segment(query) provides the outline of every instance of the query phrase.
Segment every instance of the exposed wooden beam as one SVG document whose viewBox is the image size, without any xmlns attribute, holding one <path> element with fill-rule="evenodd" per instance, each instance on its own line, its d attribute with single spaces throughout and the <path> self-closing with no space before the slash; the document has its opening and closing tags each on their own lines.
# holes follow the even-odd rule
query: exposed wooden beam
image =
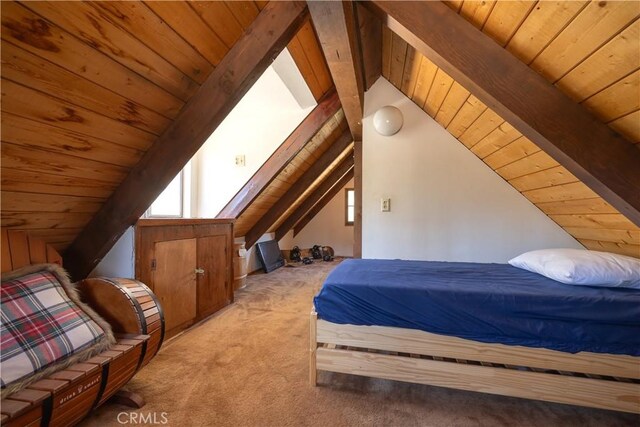
<svg viewBox="0 0 640 427">
<path fill-rule="evenodd" d="M 295 224 L 303 215 L 313 207 L 315 203 L 335 185 L 337 181 L 350 171 L 353 171 L 354 160 L 352 154 L 341 161 L 339 165 L 327 176 L 322 181 L 313 192 L 301 202 L 300 206 L 287 218 L 275 232 L 275 236 L 276 240 L 280 240 Z"/>
<path fill-rule="evenodd" d="M 344 187 L 354 176 L 353 168 L 341 177 L 337 177 L 338 181 L 333 185 L 329 191 L 322 193 L 316 190 L 308 198 L 313 207 L 309 210 L 302 206 L 297 209 L 290 217 L 295 226 L 293 226 L 294 236 L 301 232 L 304 228 Z M 276 232 L 276 239 L 279 239 L 289 231 L 291 227 L 285 228 L 282 225 Z M 332 179 L 329 176 L 327 180 Z"/>
<path fill-rule="evenodd" d="M 65 265 L 75 280 L 86 277 L 129 226 L 133 225 L 155 199 L 179 172 L 296 33 L 307 15 L 306 3 L 300 2 L 270 2 L 254 21 L 184 107 L 176 119 L 147 152 L 72 244 L 65 254 Z"/>
<path fill-rule="evenodd" d="M 216 217 L 221 218 L 238 218 L 253 202 L 285 167 L 324 125 L 327 121 L 333 117 L 341 107 L 336 91 L 332 90 L 324 95 L 315 108 L 278 148 L 234 197 L 222 210 Z"/>
<path fill-rule="evenodd" d="M 361 43 L 362 60 L 364 76 L 364 89 L 368 90 L 382 74 L 382 21 L 374 14 L 362 5 L 358 4 L 356 8 L 358 26 Z"/>
<path fill-rule="evenodd" d="M 249 248 L 287 211 L 313 182 L 327 169 L 352 142 L 352 138 L 348 130 L 347 130 L 335 141 L 327 151 L 320 156 L 316 161 L 296 182 L 257 222 L 247 233 L 245 237 L 245 246 Z"/>
<path fill-rule="evenodd" d="M 398 2 L 374 0 L 366 5 L 383 19 L 388 27 L 447 73 L 562 165 L 634 223 L 640 226 L 640 150 L 600 122 L 583 107 L 575 102 L 448 7 L 441 2 Z"/>
<path fill-rule="evenodd" d="M 337 91 L 341 101 L 349 127 L 355 141 L 362 141 L 362 125 L 364 98 L 364 73 L 362 63 L 361 45 L 354 2 L 348 1 L 341 2 L 308 0 L 308 5 L 317 34 Z"/>
</svg>

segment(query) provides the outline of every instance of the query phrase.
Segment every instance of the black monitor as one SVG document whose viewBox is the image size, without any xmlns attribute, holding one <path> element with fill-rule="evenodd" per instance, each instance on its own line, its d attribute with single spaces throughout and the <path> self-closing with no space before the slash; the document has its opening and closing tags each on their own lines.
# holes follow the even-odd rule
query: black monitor
<svg viewBox="0 0 640 427">
<path fill-rule="evenodd" d="M 285 261 L 282 255 L 277 240 L 271 240 L 269 241 L 261 242 L 256 244 L 258 257 L 264 269 L 265 273 L 267 273 L 285 265 Z"/>
</svg>

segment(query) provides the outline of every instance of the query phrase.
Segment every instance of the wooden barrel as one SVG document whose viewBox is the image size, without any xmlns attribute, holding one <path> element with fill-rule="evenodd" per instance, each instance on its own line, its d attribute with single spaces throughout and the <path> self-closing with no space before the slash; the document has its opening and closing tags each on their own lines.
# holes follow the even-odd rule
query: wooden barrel
<svg viewBox="0 0 640 427">
<path fill-rule="evenodd" d="M 138 369 L 146 365 L 158 352 L 163 342 L 165 330 L 165 322 L 162 308 L 153 292 L 145 285 L 138 281 L 130 279 L 91 278 L 80 281 L 79 288 L 82 299 L 87 303 L 112 326 L 113 332 L 117 334 L 149 335 L 149 339 L 142 348 Z"/>
<path fill-rule="evenodd" d="M 234 271 L 234 290 L 244 287 L 246 283 L 247 272 L 246 251 L 245 247 L 245 243 L 238 243 L 234 245 L 233 269 Z"/>
</svg>

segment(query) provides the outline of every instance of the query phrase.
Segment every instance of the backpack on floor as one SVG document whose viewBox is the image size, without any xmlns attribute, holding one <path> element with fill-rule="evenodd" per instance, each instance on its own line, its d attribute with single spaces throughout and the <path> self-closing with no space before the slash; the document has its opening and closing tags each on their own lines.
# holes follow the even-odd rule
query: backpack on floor
<svg viewBox="0 0 640 427">
<path fill-rule="evenodd" d="M 301 260 L 301 252 L 299 247 L 298 246 L 294 246 L 291 251 L 290 253 L 290 257 L 291 261 L 300 262 Z"/>
</svg>

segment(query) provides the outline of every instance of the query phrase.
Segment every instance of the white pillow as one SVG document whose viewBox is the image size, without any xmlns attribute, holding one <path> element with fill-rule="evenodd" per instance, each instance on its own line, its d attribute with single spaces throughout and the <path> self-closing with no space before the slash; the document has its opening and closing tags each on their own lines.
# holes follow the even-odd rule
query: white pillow
<svg viewBox="0 0 640 427">
<path fill-rule="evenodd" d="M 631 257 L 604 252 L 574 249 L 546 249 L 527 252 L 508 261 L 510 265 L 543 275 L 549 278 L 565 284 L 610 287 L 624 287 L 640 289 L 640 260 Z"/>
</svg>

